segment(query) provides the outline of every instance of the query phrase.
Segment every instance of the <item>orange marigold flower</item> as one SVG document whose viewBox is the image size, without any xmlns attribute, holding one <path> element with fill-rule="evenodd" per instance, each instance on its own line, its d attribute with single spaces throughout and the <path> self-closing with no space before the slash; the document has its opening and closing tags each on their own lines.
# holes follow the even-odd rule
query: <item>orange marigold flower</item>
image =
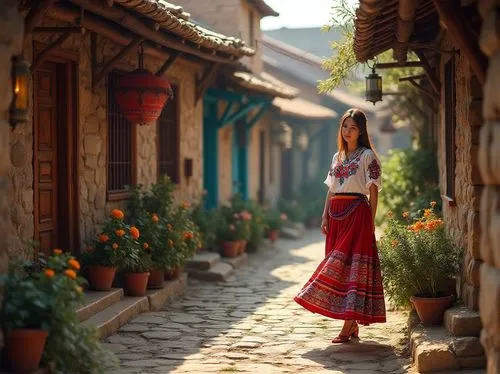
<svg viewBox="0 0 500 374">
<path fill-rule="evenodd" d="M 166 226 L 169 231 L 172 230 L 173 226 L 171 224 L 167 224 Z"/>
<path fill-rule="evenodd" d="M 149 244 L 147 242 L 143 243 L 143 245 L 144 249 L 148 249 L 149 248 Z"/>
<path fill-rule="evenodd" d="M 51 278 L 55 276 L 55 274 L 54 270 L 50 269 L 46 269 L 44 272 L 45 276 L 49 278 Z"/>
<path fill-rule="evenodd" d="M 54 249 L 53 252 L 55 255 L 60 255 L 64 252 L 60 249 Z"/>
<path fill-rule="evenodd" d="M 112 245 L 112 249 L 115 250 L 119 247 L 117 243 L 113 243 Z"/>
<path fill-rule="evenodd" d="M 192 204 L 188 201 L 183 201 L 182 203 L 182 207 L 186 209 L 190 207 L 191 205 Z"/>
<path fill-rule="evenodd" d="M 100 234 L 99 237 L 99 241 L 102 243 L 106 243 L 109 239 L 108 235 L 104 234 Z"/>
<path fill-rule="evenodd" d="M 391 242 L 392 247 L 396 247 L 399 242 L 395 239 Z"/>
<path fill-rule="evenodd" d="M 430 204 L 431 207 L 435 207 L 437 204 L 437 202 L 435 201 L 431 201 Z"/>
<path fill-rule="evenodd" d="M 77 278 L 77 275 L 75 271 L 70 269 L 68 269 L 64 271 L 64 273 L 68 278 L 73 279 L 73 280 Z"/>
<path fill-rule="evenodd" d="M 189 240 L 193 238 L 194 236 L 195 235 L 191 232 L 185 232 L 183 235 L 183 236 L 185 240 Z"/>
<path fill-rule="evenodd" d="M 76 270 L 80 270 L 80 263 L 75 259 L 70 259 L 68 262 L 68 263 L 72 268 Z"/>
<path fill-rule="evenodd" d="M 118 229 L 120 230 L 116 230 L 115 232 L 118 237 L 121 237 L 125 235 L 127 233 L 122 229 Z"/>
<path fill-rule="evenodd" d="M 430 209 L 425 209 L 424 212 L 424 217 L 427 218 L 431 217 L 432 213 L 432 210 Z"/>
<path fill-rule="evenodd" d="M 111 216 L 113 219 L 117 219 L 120 220 L 124 218 L 124 212 L 118 209 L 113 209 L 111 212 Z"/>
<path fill-rule="evenodd" d="M 133 226 L 131 227 L 130 228 L 130 233 L 133 239 L 137 240 L 140 236 L 140 233 L 138 229 L 134 226 Z"/>
<path fill-rule="evenodd" d="M 170 239 L 169 238 L 168 243 L 169 247 L 173 247 L 173 243 L 174 244 L 172 240 Z"/>
<path fill-rule="evenodd" d="M 156 223 L 157 222 L 159 221 L 159 218 L 157 214 L 156 213 L 152 215 L 152 221 Z"/>
<path fill-rule="evenodd" d="M 409 217 L 409 213 L 410 212 L 406 211 L 402 213 L 403 218 L 405 218 L 405 219 Z"/>
<path fill-rule="evenodd" d="M 393 213 L 392 211 L 389 211 L 387 214 L 388 217 L 391 218 L 392 218 L 394 214 Z"/>
</svg>

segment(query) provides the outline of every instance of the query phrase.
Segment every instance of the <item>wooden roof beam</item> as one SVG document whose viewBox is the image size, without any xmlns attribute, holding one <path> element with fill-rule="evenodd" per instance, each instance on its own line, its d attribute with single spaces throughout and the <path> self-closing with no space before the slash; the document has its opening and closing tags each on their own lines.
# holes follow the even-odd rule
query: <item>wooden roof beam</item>
<svg viewBox="0 0 500 374">
<path fill-rule="evenodd" d="M 417 0 L 400 0 L 398 6 L 398 16 L 396 28 L 396 42 L 393 51 L 393 58 L 399 62 L 406 62 L 408 49 L 407 44 L 410 39 L 414 26 L 415 13 L 416 13 Z"/>
<path fill-rule="evenodd" d="M 419 61 L 408 61 L 402 64 L 398 62 L 380 63 L 375 64 L 375 68 L 378 69 L 402 68 L 405 67 L 422 67 L 422 63 Z"/>
<path fill-rule="evenodd" d="M 25 39 L 30 35 L 34 27 L 36 27 L 41 21 L 46 13 L 49 9 L 57 0 L 43 0 L 35 3 L 36 5 L 33 6 L 28 14 L 25 19 L 25 23 L 24 36 Z"/>
<path fill-rule="evenodd" d="M 422 64 L 422 66 L 436 95 L 440 98 L 441 94 L 441 84 L 436 74 L 436 69 L 431 66 L 426 56 L 423 52 L 422 50 L 416 50 L 415 52 L 419 58 Z"/>
<path fill-rule="evenodd" d="M 86 10 L 85 17 L 81 22 L 81 26 L 88 28 L 86 24 L 96 21 L 101 21 L 91 13 L 105 18 L 129 30 L 133 33 L 166 48 L 173 49 L 213 62 L 228 64 L 234 63 L 234 59 L 229 56 L 223 56 L 219 55 L 212 50 L 206 51 L 190 46 L 174 37 L 165 33 L 156 31 L 139 18 L 120 8 L 116 7 L 109 7 L 100 1 L 80 0 L 71 0 L 71 3 L 81 7 Z M 78 11 L 62 4 L 56 4 L 49 13 L 51 14 L 65 12 L 73 15 L 80 14 Z M 110 29 L 109 22 L 100 22 L 106 24 Z M 100 34 L 101 32 L 93 30 Z M 76 20 L 76 17 L 72 19 Z"/>
<path fill-rule="evenodd" d="M 468 59 L 472 69 L 483 86 L 485 82 L 488 63 L 487 59 L 480 49 L 478 44 L 466 30 L 463 25 L 464 23 L 463 17 L 460 13 L 460 9 L 454 1 L 445 1 L 433 0 L 435 6 L 439 14 L 440 19 L 445 25 L 450 34 L 451 37 Z"/>
</svg>

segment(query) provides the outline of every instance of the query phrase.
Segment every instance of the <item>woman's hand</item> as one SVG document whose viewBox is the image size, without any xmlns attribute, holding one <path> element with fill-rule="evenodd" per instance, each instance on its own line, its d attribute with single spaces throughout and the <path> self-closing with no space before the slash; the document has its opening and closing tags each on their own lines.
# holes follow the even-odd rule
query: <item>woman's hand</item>
<svg viewBox="0 0 500 374">
<path fill-rule="evenodd" d="M 325 235 L 327 235 L 328 231 L 328 221 L 327 217 L 322 217 L 321 228 L 322 233 Z"/>
</svg>

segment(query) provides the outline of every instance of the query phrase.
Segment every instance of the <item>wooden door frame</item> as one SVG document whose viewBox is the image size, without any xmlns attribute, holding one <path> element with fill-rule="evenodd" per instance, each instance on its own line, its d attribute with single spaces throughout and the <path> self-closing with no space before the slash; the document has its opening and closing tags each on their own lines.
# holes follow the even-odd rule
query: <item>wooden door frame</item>
<svg viewBox="0 0 500 374">
<path fill-rule="evenodd" d="M 58 118 L 64 118 L 67 125 L 65 134 L 56 133 L 56 139 L 58 147 L 57 163 L 58 169 L 58 185 L 63 187 L 63 191 L 68 192 L 66 197 L 58 191 L 58 199 L 64 198 L 58 206 L 58 223 L 64 223 L 59 226 L 59 236 L 69 247 L 63 249 L 76 255 L 80 255 L 80 240 L 79 221 L 80 217 L 79 204 L 80 191 L 79 186 L 79 103 L 78 87 L 79 67 L 79 53 L 58 48 L 51 51 L 44 60 L 64 66 L 64 70 L 58 71 L 58 97 Z M 37 132 L 33 127 L 33 161 L 34 183 L 33 187 L 34 195 L 34 217 L 35 233 L 37 232 L 38 220 L 37 214 L 38 192 L 36 173 L 38 167 L 35 161 L 37 154 Z M 33 109 L 32 126 L 35 126 L 35 108 L 37 103 L 36 94 L 36 83 L 33 79 Z M 48 46 L 42 43 L 34 42 L 33 47 L 35 57 Z M 61 176 L 61 164 L 66 165 L 64 179 Z M 60 213 L 64 208 L 66 213 L 63 220 Z M 35 72 L 31 72 L 34 79 Z M 60 104 L 67 103 L 64 107 Z"/>
</svg>

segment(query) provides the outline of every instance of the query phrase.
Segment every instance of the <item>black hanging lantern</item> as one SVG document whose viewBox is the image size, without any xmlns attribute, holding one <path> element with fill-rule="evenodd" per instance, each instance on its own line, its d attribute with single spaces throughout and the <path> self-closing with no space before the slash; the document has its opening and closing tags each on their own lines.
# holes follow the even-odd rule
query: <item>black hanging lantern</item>
<svg viewBox="0 0 500 374">
<path fill-rule="evenodd" d="M 378 75 L 375 71 L 375 65 L 372 68 L 372 73 L 366 77 L 366 101 L 372 102 L 374 106 L 376 102 L 382 101 L 382 77 Z"/>
<path fill-rule="evenodd" d="M 23 123 L 28 121 L 29 90 L 29 80 L 31 75 L 30 66 L 23 56 L 19 55 L 12 58 L 12 68 L 11 72 L 12 78 L 12 82 L 13 98 L 10 109 L 10 124 L 14 127 L 19 123 Z"/>
</svg>

